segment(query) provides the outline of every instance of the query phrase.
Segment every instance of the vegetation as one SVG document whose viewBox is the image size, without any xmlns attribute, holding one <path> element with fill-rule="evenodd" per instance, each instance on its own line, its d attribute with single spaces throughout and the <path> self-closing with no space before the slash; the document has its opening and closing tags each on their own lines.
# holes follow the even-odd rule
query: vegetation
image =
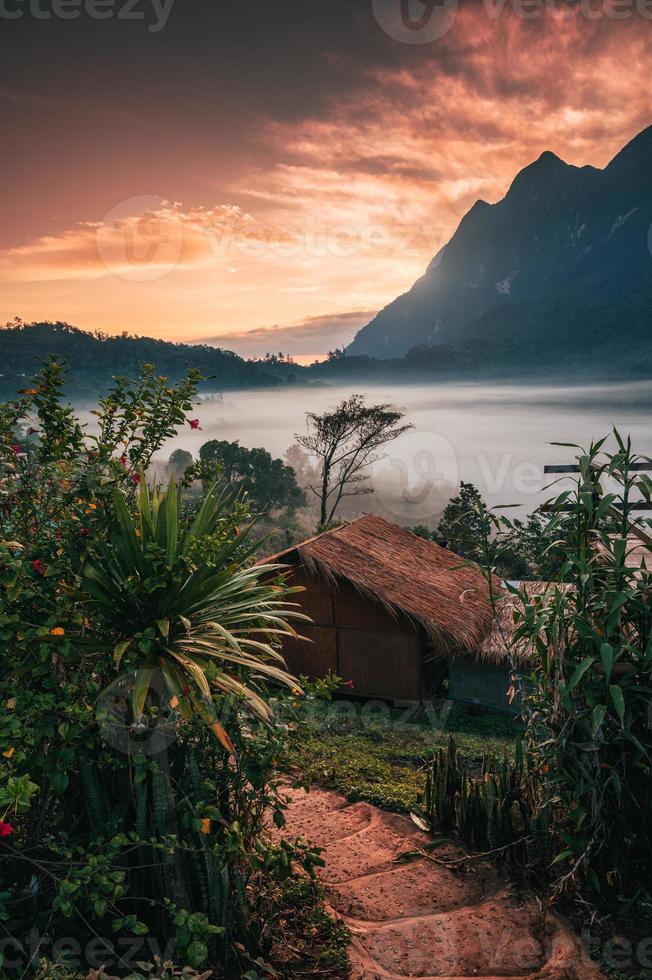
<svg viewBox="0 0 652 980">
<path fill-rule="evenodd" d="M 366 707 L 348 699 L 331 702 L 317 702 L 307 714 L 303 711 L 293 737 L 293 759 L 306 780 L 339 791 L 353 801 L 363 800 L 391 811 L 409 812 L 417 807 L 424 794 L 433 752 L 447 746 L 450 733 L 454 733 L 460 755 L 474 772 L 478 772 L 487 753 L 501 757 L 512 756 L 516 740 L 523 728 L 511 718 L 489 714 L 473 717 L 463 709 L 447 707 L 442 713 L 432 711 L 414 716 L 401 709 L 393 709 L 375 702 Z"/>
<path fill-rule="evenodd" d="M 537 773 L 531 770 L 519 739 L 512 759 L 506 753 L 501 760 L 490 755 L 484 757 L 480 773 L 459 759 L 456 739 L 451 735 L 447 747 L 438 749 L 428 770 L 425 789 L 420 807 L 428 819 L 430 827 L 445 832 L 454 832 L 473 848 L 526 869 L 532 875 L 536 874 L 540 887 L 547 879 L 553 857 L 552 815 L 549 809 L 541 806 L 540 786 Z"/>
<path fill-rule="evenodd" d="M 372 493 L 373 489 L 368 482 L 368 468 L 378 457 L 379 450 L 411 428 L 411 424 L 402 424 L 403 414 L 384 404 L 367 406 L 362 395 L 353 395 L 332 410 L 321 415 L 311 412 L 306 415 L 308 431 L 306 435 L 296 435 L 298 444 L 317 460 L 319 468 L 319 481 L 308 488 L 320 501 L 320 526 L 327 526 L 333 521 L 343 498 Z"/>
<path fill-rule="evenodd" d="M 292 511 L 305 504 L 305 494 L 297 483 L 294 469 L 279 459 L 275 459 L 263 448 L 248 449 L 241 446 L 238 441 L 212 440 L 204 444 L 200 450 L 200 460 L 206 469 L 215 468 L 228 485 L 243 491 L 252 510 L 259 515 L 279 510 Z"/>
<path fill-rule="evenodd" d="M 190 369 L 200 370 L 205 380 L 196 379 L 201 389 L 216 391 L 240 388 L 262 388 L 277 385 L 283 378 L 266 365 L 247 361 L 233 353 L 207 345 L 189 345 L 129 335 L 110 336 L 99 332 L 89 333 L 64 323 L 24 323 L 17 319 L 0 328 L 3 357 L 0 379 L 0 398 L 11 399 L 39 367 L 43 360 L 52 354 L 65 361 L 69 370 L 67 390 L 70 397 L 95 402 L 98 391 L 104 394 L 110 389 L 114 376 L 121 375 L 132 377 L 138 373 L 143 364 L 154 364 L 161 375 L 165 375 L 174 383 L 181 381 Z"/>
<path fill-rule="evenodd" d="M 635 457 L 630 444 L 615 433 L 616 452 L 606 452 L 603 439 L 578 455 L 580 470 L 577 490 L 564 492 L 551 503 L 554 530 L 564 556 L 556 584 L 540 597 L 511 589 L 517 600 L 515 639 L 504 638 L 512 661 L 514 684 L 521 683 L 527 728 L 525 733 L 527 787 L 519 787 L 532 810 L 529 821 L 543 820 L 551 831 L 542 838 L 553 854 L 551 896 L 573 895 L 595 904 L 625 907 L 649 894 L 650 859 L 644 836 L 652 818 L 652 731 L 650 723 L 652 648 L 650 593 L 652 572 L 644 558 L 631 561 L 633 511 L 637 499 L 652 504 L 652 481 L 639 467 L 652 465 L 650 459 Z M 481 564 L 495 605 L 501 602 L 493 581 L 505 547 L 509 549 L 514 531 L 512 522 L 480 507 L 475 511 L 482 531 Z M 649 558 L 652 541 L 639 527 L 634 537 Z M 451 794 L 460 794 L 453 780 Z"/>
<path fill-rule="evenodd" d="M 40 965 L 41 958 L 60 961 L 62 972 L 104 964 L 109 973 L 145 977 L 147 961 L 158 976 L 198 976 L 208 967 L 226 976 L 274 974 L 273 958 L 281 955 L 286 976 L 319 956 L 322 938 L 330 951 L 323 973 L 344 956 L 345 939 L 321 910 L 318 889 L 297 884 L 295 867 L 303 867 L 309 881 L 320 855 L 300 842 L 278 841 L 268 832 L 268 820 L 283 827 L 283 781 L 288 779 L 287 718 L 302 700 L 295 681 L 286 674 L 275 647 L 296 615 L 290 593 L 274 568 L 252 565 L 247 514 L 230 491 L 209 490 L 194 513 L 186 514 L 174 483 L 164 490 L 148 487 L 144 475 L 153 456 L 188 418 L 198 378 L 193 374 L 174 387 L 147 367 L 136 386 L 118 380 L 100 404 L 94 433 L 85 432 L 63 400 L 61 368 L 51 358 L 33 384 L 15 402 L 0 404 L 0 653 L 0 921 L 3 976 L 56 976 L 58 967 Z M 305 906 L 297 922 L 312 925 L 290 960 L 269 927 L 295 899 L 302 886 Z M 51 944 L 63 936 L 65 948 Z"/>
<path fill-rule="evenodd" d="M 547 515 L 537 511 L 528 517 L 526 521 L 514 520 L 511 524 L 508 536 L 504 527 L 500 552 L 496 565 L 497 574 L 508 580 L 539 580 L 548 581 L 555 578 L 563 562 L 563 551 L 556 539 L 555 527 Z M 472 484 L 462 481 L 458 494 L 449 501 L 445 508 L 437 528 L 433 531 L 423 525 L 412 528 L 415 533 L 448 548 L 465 559 L 477 562 L 482 562 L 484 542 L 483 535 L 487 512 L 487 506 L 477 488 Z"/>
</svg>

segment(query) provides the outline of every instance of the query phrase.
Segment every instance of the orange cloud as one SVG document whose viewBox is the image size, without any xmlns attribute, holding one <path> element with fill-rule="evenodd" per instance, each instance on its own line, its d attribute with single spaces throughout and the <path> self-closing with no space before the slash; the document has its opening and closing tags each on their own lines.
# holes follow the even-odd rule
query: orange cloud
<svg viewBox="0 0 652 980">
<path fill-rule="evenodd" d="M 347 92 L 317 104 L 313 115 L 296 120 L 258 119 L 252 129 L 253 154 L 244 154 L 239 179 L 214 185 L 213 198 L 200 207 L 136 199 L 112 210 L 102 221 L 84 223 L 0 252 L 0 278 L 5 283 L 2 313 L 5 317 L 56 318 L 113 331 L 128 329 L 174 338 L 241 338 L 242 333 L 273 323 L 300 324 L 321 317 L 320 341 L 327 350 L 327 323 L 335 324 L 343 310 L 375 310 L 411 286 L 477 198 L 495 201 L 505 193 L 516 172 L 549 148 L 570 163 L 603 166 L 624 143 L 652 121 L 647 83 L 652 70 L 651 24 L 547 15 L 532 23 L 507 12 L 491 18 L 486 4 L 463 5 L 453 29 L 437 43 L 415 51 L 405 45 L 392 48 L 393 63 L 361 68 L 335 60 L 332 67 L 353 78 Z M 210 188 L 211 159 L 201 160 L 197 181 L 197 200 Z"/>
</svg>

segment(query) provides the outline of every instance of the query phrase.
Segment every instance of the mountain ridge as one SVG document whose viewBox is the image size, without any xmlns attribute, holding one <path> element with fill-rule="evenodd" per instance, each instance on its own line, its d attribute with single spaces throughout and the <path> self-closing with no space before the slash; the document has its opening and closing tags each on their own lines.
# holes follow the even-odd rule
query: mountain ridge
<svg viewBox="0 0 652 980">
<path fill-rule="evenodd" d="M 652 208 L 652 125 L 627 143 L 603 169 L 569 164 L 548 150 L 516 175 L 504 197 L 492 205 L 480 199 L 465 213 L 450 240 L 430 262 L 423 276 L 360 330 L 346 351 L 347 355 L 394 359 L 403 357 L 416 347 L 440 348 L 478 343 L 485 348 L 487 321 L 500 325 L 503 349 L 517 366 L 540 337 L 532 336 L 533 325 L 556 336 L 555 360 L 592 344 L 597 358 L 622 343 L 650 349 L 648 308 L 652 299 L 652 256 L 648 245 Z M 542 312 L 564 323 L 563 338 L 553 323 L 539 323 Z M 520 316 L 524 307 L 535 316 Z M 620 310 L 623 322 L 614 328 Z M 611 336 L 594 336 L 608 330 Z"/>
</svg>

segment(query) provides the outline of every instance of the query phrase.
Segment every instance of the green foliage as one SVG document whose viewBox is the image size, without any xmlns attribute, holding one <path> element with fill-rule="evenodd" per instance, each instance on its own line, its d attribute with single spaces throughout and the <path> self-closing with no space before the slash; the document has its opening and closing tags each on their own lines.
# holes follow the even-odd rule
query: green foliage
<svg viewBox="0 0 652 980">
<path fill-rule="evenodd" d="M 215 467 L 222 479 L 231 486 L 243 490 L 249 505 L 254 512 L 261 513 L 286 509 L 293 510 L 305 504 L 305 495 L 297 483 L 294 470 L 280 459 L 275 459 L 263 448 L 248 449 L 239 445 L 239 441 L 213 440 L 204 444 L 200 450 L 200 459 L 205 467 Z"/>
<path fill-rule="evenodd" d="M 144 944 L 138 961 L 152 962 L 152 950 L 175 943 L 174 965 L 154 964 L 155 976 L 196 976 L 208 961 L 234 976 L 256 955 L 265 916 L 261 895 L 294 876 L 299 865 L 310 875 L 320 861 L 319 854 L 300 844 L 274 842 L 267 830 L 267 819 L 282 827 L 288 764 L 286 726 L 278 722 L 269 704 L 295 704 L 300 694 L 284 671 L 275 649 L 278 635 L 289 631 L 287 593 L 277 569 L 242 563 L 249 552 L 241 505 L 212 490 L 190 516 L 182 511 L 174 484 L 164 493 L 145 484 L 146 467 L 193 407 L 195 375 L 173 387 L 147 367 L 134 385 L 118 380 L 100 405 L 92 433 L 84 430 L 62 399 L 62 370 L 53 358 L 16 402 L 0 405 L 0 659 L 0 920 L 8 934 L 21 939 L 34 929 L 46 957 L 51 936 L 67 936 L 83 949 L 97 935 L 108 946 L 109 972 L 129 974 L 121 952 L 125 941 Z M 16 436 L 31 440 L 29 453 Z"/>
<path fill-rule="evenodd" d="M 279 635 L 296 635 L 287 619 L 304 617 L 289 607 L 284 597 L 292 590 L 280 588 L 269 578 L 280 571 L 277 566 L 253 565 L 242 567 L 234 566 L 234 554 L 242 549 L 243 536 L 226 521 L 232 498 L 210 489 L 193 519 L 181 518 L 178 488 L 171 482 L 166 493 L 150 491 L 144 479 L 140 481 L 135 519 L 131 514 L 120 491 L 114 493 L 113 535 L 85 563 L 80 580 L 89 613 L 116 638 L 113 654 L 116 665 L 137 670 L 132 703 L 135 722 L 141 717 L 156 671 L 161 671 L 169 697 L 177 700 L 186 719 L 191 708 L 212 723 L 211 684 L 216 690 L 246 699 L 250 708 L 263 719 L 271 717 L 269 708 L 261 694 L 243 683 L 234 668 L 244 669 L 293 688 L 297 684 L 283 669 L 283 660 L 271 644 Z M 215 726 L 228 748 L 228 740 L 215 720 Z"/>
<path fill-rule="evenodd" d="M 556 575 L 563 561 L 563 554 L 555 538 L 554 528 L 549 517 L 536 511 L 524 521 L 516 519 L 511 523 L 509 536 L 503 527 L 499 559 L 496 563 L 496 573 L 509 580 L 548 580 Z M 461 482 L 459 493 L 448 502 L 435 533 L 423 526 L 413 528 L 414 533 L 443 545 L 467 560 L 481 562 L 483 554 L 483 537 L 484 525 L 487 519 L 487 506 L 478 490 L 473 484 Z"/>
<path fill-rule="evenodd" d="M 517 722 L 499 717 L 500 731 L 489 731 L 492 716 L 486 716 L 486 727 L 478 732 L 478 726 L 484 719 L 472 718 L 460 709 L 438 715 L 428 714 L 407 718 L 404 710 L 388 708 L 385 713 L 359 713 L 355 702 L 337 702 L 333 705 L 319 701 L 312 704 L 303 702 L 292 744 L 294 758 L 306 780 L 337 790 L 353 801 L 363 800 L 391 811 L 406 812 L 413 810 L 424 793 L 429 766 L 434 751 L 447 745 L 450 731 L 454 732 L 460 755 L 473 773 L 481 770 L 483 757 L 488 753 L 498 757 L 513 756 L 515 741 L 521 730 Z"/>
<path fill-rule="evenodd" d="M 451 734 L 447 747 L 437 750 L 428 772 L 425 790 L 420 807 L 433 829 L 447 833 L 453 831 L 473 848 L 524 868 L 541 884 L 547 874 L 553 855 L 553 824 L 551 808 L 542 806 L 541 788 L 536 772 L 531 770 L 519 742 L 512 760 L 505 755 L 501 761 L 495 757 L 485 757 L 479 774 L 470 772 L 468 765 L 459 759 L 455 738 Z"/>
<path fill-rule="evenodd" d="M 636 464 L 650 465 L 650 460 L 635 456 L 629 443 L 615 433 L 616 451 L 606 452 L 603 439 L 579 455 L 580 473 L 576 491 L 561 493 L 552 504 L 557 534 L 566 543 L 565 560 L 560 573 L 560 586 L 547 602 L 524 604 L 517 640 L 529 643 L 535 656 L 528 702 L 530 752 L 543 775 L 548 795 L 561 801 L 562 809 L 557 826 L 560 840 L 558 889 L 584 888 L 601 898 L 648 889 L 651 869 L 649 850 L 642 845 L 652 820 L 651 632 L 652 542 L 630 536 L 633 503 L 641 499 L 650 504 L 652 485 L 649 476 L 634 469 Z M 638 561 L 628 557 L 634 540 L 641 547 Z"/>
<path fill-rule="evenodd" d="M 167 376 L 174 387 L 184 380 L 189 368 L 200 371 L 205 380 L 199 382 L 200 387 L 214 391 L 248 388 L 264 388 L 278 385 L 277 374 L 284 379 L 290 372 L 289 364 L 279 368 L 245 360 L 234 353 L 208 345 L 190 345 L 131 335 L 110 336 L 99 331 L 90 333 L 61 322 L 24 323 L 19 320 L 0 326 L 0 339 L 3 355 L 3 368 L 0 380 L 0 398 L 11 399 L 15 397 L 17 389 L 23 386 L 25 377 L 31 377 L 38 369 L 41 362 L 53 354 L 68 365 L 69 375 L 68 390 L 75 399 L 86 399 L 95 405 L 99 391 L 103 394 L 111 389 L 115 375 L 132 376 L 142 364 L 154 364 L 158 373 Z M 302 370 L 292 365 L 291 372 Z"/>
<path fill-rule="evenodd" d="M 552 516 L 549 528 L 563 557 L 556 580 L 544 595 L 530 596 L 525 591 L 511 590 L 516 599 L 516 633 L 505 645 L 516 677 L 524 658 L 530 665 L 523 680 L 528 766 L 540 780 L 543 807 L 553 807 L 555 851 L 553 893 L 579 892 L 600 903 L 648 893 L 651 866 L 648 850 L 642 845 L 652 818 L 652 767 L 651 684 L 652 652 L 650 590 L 652 586 L 652 540 L 641 527 L 632 529 L 635 501 L 652 502 L 652 481 L 639 467 L 652 465 L 649 459 L 635 456 L 629 443 L 614 432 L 615 452 L 605 450 L 605 439 L 591 445 L 588 451 L 580 450 L 577 489 L 562 493 L 548 505 Z M 494 581 L 502 550 L 512 539 L 514 525 L 508 520 L 478 507 L 482 541 L 480 561 L 496 609 L 502 597 Z M 633 540 L 640 550 L 634 561 L 630 555 Z"/>
</svg>

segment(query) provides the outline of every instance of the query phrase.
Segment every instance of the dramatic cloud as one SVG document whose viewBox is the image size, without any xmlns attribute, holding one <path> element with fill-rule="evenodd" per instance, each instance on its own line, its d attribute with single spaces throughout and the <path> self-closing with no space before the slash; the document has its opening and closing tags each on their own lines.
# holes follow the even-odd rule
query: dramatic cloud
<svg viewBox="0 0 652 980">
<path fill-rule="evenodd" d="M 209 102 L 169 97 L 164 112 L 143 117 L 143 135 L 135 131 L 134 111 L 111 105 L 111 126 L 127 126 L 126 153 L 115 157 L 116 206 L 95 211 L 77 197 L 73 180 L 64 213 L 84 213 L 80 222 L 44 216 L 40 232 L 0 250 L 0 278 L 3 282 L 2 317 L 67 319 L 83 327 L 116 331 L 127 329 L 169 338 L 219 341 L 251 354 L 274 349 L 312 357 L 346 341 L 370 314 L 351 312 L 377 309 L 411 286 L 477 198 L 496 201 L 506 192 L 516 172 L 549 148 L 570 163 L 602 166 L 652 118 L 647 84 L 652 68 L 652 20 L 588 16 L 561 3 L 541 5 L 538 18 L 517 17 L 511 4 L 463 3 L 452 29 L 436 43 L 414 47 L 386 39 L 370 14 L 364 28 L 374 39 L 358 55 L 351 37 L 314 60 L 320 88 L 312 99 L 286 94 L 282 113 L 262 91 L 257 114 L 244 91 L 246 68 L 235 64 L 233 90 L 218 99 L 219 111 L 232 113 L 219 139 L 208 140 Z M 11 89 L 0 90 L 0 99 L 22 111 L 44 112 L 43 98 Z M 84 173 L 84 200 L 106 200 L 105 166 Z M 152 172 L 181 204 L 135 194 L 153 183 Z M 155 138 L 168 152 L 146 153 L 147 140 Z M 180 132 L 194 151 L 181 155 Z M 282 62 L 281 51 L 264 51 L 264 57 Z M 238 97 L 247 110 L 237 114 Z"/>
</svg>

